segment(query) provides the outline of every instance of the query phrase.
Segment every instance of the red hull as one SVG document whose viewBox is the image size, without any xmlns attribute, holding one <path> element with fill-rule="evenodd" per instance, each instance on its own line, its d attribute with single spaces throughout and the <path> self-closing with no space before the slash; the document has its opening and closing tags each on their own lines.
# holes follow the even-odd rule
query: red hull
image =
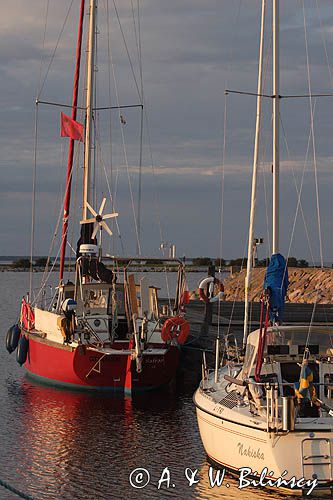
<svg viewBox="0 0 333 500">
<path fill-rule="evenodd" d="M 128 392 L 135 390 L 151 389 L 169 383 L 176 374 L 179 361 L 179 349 L 173 345 L 164 355 L 143 355 L 142 372 L 137 374 L 135 361 L 132 361 L 128 355 L 119 355 L 104 356 L 87 348 L 72 348 L 68 346 L 62 346 L 29 336 L 29 348 L 27 360 L 24 366 L 29 373 L 40 379 L 53 384 L 81 389 L 114 390 L 121 390 Z M 119 349 L 128 349 L 128 341 L 118 345 Z"/>
</svg>

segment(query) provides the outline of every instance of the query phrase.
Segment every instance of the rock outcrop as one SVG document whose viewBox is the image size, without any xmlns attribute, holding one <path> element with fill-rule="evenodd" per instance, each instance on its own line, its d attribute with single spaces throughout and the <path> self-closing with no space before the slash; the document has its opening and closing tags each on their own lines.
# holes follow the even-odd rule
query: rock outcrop
<svg viewBox="0 0 333 500">
<path fill-rule="evenodd" d="M 286 301 L 294 303 L 320 303 L 324 304 L 333 303 L 333 269 L 301 268 L 288 268 L 289 280 L 289 284 Z M 244 269 L 239 272 L 232 274 L 224 281 L 225 291 L 224 301 L 244 301 L 244 285 L 246 270 Z M 254 268 L 252 274 L 250 297 L 250 301 L 259 301 L 262 291 L 266 268 Z"/>
</svg>

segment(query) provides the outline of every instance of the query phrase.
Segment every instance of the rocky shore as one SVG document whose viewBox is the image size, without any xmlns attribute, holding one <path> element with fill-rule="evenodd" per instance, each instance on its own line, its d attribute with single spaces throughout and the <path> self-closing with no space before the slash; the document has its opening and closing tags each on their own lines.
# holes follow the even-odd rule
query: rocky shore
<svg viewBox="0 0 333 500">
<path fill-rule="evenodd" d="M 288 268 L 289 278 L 289 284 L 286 301 L 294 303 L 317 303 L 326 304 L 333 303 L 333 269 L 303 268 Z M 225 291 L 224 301 L 244 301 L 244 283 L 246 270 L 244 269 L 239 272 L 232 274 L 224 281 Z M 255 302 L 259 301 L 262 291 L 265 273 L 265 268 L 254 268 L 252 274 L 250 300 Z"/>
</svg>

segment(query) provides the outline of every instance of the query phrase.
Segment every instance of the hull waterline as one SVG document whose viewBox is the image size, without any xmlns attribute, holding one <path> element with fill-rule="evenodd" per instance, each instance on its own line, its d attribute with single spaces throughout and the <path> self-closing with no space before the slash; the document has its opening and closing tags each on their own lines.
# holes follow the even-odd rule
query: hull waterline
<svg viewBox="0 0 333 500">
<path fill-rule="evenodd" d="M 128 349 L 128 342 L 119 343 L 116 347 L 120 350 L 119 354 L 106 355 L 84 346 L 74 347 L 64 345 L 60 346 L 48 341 L 29 335 L 29 352 L 24 366 L 30 376 L 44 383 L 75 389 L 114 391 L 121 391 L 128 392 L 153 389 L 169 383 L 176 376 L 179 360 L 179 349 L 175 346 L 171 347 L 165 354 L 148 354 L 143 357 L 141 373 L 137 373 L 136 362 L 132 360 L 130 355 L 121 354 L 121 349 Z"/>
</svg>

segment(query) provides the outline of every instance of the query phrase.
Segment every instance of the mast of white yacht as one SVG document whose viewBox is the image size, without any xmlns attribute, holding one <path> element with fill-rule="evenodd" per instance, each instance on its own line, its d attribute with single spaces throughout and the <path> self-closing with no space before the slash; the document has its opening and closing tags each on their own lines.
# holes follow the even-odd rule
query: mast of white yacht
<svg viewBox="0 0 333 500">
<path fill-rule="evenodd" d="M 87 56 L 87 82 L 86 105 L 85 143 L 84 162 L 83 187 L 83 220 L 87 220 L 87 203 L 89 203 L 90 195 L 90 176 L 91 154 L 92 132 L 92 114 L 94 79 L 94 62 L 95 42 L 96 18 L 97 0 L 90 0 L 89 25 Z"/>
<path fill-rule="evenodd" d="M 251 198 L 250 220 L 249 227 L 248 249 L 247 262 L 247 271 L 245 279 L 245 300 L 244 323 L 243 346 L 245 346 L 248 333 L 249 313 L 249 300 L 251 280 L 253 253 L 254 231 L 254 224 L 256 203 L 257 183 L 258 160 L 259 156 L 260 129 L 261 123 L 262 92 L 263 68 L 264 36 L 266 2 L 267 0 L 262 0 L 261 23 L 260 45 L 259 52 L 258 78 L 257 95 L 256 127 L 255 132 L 254 154 L 253 159 L 252 187 Z"/>
<path fill-rule="evenodd" d="M 280 100 L 279 91 L 279 0 L 273 0 L 273 224 L 272 247 L 272 254 L 275 254 L 279 252 L 279 98 Z"/>
</svg>

